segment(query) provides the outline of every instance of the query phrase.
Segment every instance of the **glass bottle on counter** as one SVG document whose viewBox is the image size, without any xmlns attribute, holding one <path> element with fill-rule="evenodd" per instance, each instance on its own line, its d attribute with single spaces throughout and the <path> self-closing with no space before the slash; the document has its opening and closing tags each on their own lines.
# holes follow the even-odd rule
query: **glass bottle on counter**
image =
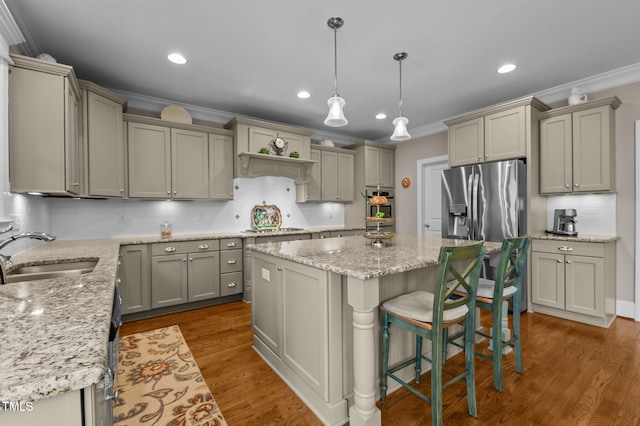
<svg viewBox="0 0 640 426">
<path fill-rule="evenodd" d="M 166 239 L 168 239 L 172 237 L 172 224 L 166 221 L 160 225 L 160 230 L 161 238 Z"/>
</svg>

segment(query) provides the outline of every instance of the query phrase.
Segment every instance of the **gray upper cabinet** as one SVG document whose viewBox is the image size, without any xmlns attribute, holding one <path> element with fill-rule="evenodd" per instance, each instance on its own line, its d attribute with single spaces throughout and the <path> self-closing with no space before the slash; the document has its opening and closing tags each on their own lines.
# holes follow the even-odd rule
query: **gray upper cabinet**
<svg viewBox="0 0 640 426">
<path fill-rule="evenodd" d="M 233 139 L 230 131 L 202 126 L 171 123 L 156 119 L 125 114 L 125 119 L 128 123 L 127 139 L 129 198 L 216 199 L 231 199 L 233 195 L 233 160 L 232 153 Z"/>
<path fill-rule="evenodd" d="M 125 165 L 123 123 L 123 110 L 126 105 L 126 100 L 91 82 L 80 80 L 79 84 L 82 91 L 83 135 L 84 169 L 85 173 L 84 177 L 85 187 L 82 195 L 92 197 L 125 197 Z"/>
<path fill-rule="evenodd" d="M 72 67 L 60 64 L 12 54 L 13 64 L 10 68 L 9 81 L 9 160 L 11 192 L 39 192 L 57 195 L 79 195 L 82 191 L 82 178 L 83 174 L 81 136 L 81 96 L 79 87 Z"/>
<path fill-rule="evenodd" d="M 228 200 L 233 199 L 233 138 L 229 136 L 209 134 L 209 198 L 213 199 Z"/>
<path fill-rule="evenodd" d="M 350 153 L 326 151 L 322 151 L 321 160 L 321 192 L 323 201 L 350 202 L 354 200 L 354 154 Z"/>
<path fill-rule="evenodd" d="M 621 104 L 617 96 L 578 105 L 551 110 L 540 115 L 540 193 L 546 194 L 615 191 L 615 138 L 614 133 L 615 125 L 614 110 Z"/>
<path fill-rule="evenodd" d="M 365 146 L 364 151 L 365 161 L 364 159 L 365 182 L 365 186 L 378 186 L 386 188 L 390 188 L 394 187 L 394 151 L 388 149 L 371 146 Z"/>
<path fill-rule="evenodd" d="M 548 106 L 533 97 L 527 97 L 483 109 L 444 121 L 449 128 L 448 137 L 449 167 L 527 157 L 527 151 L 531 144 L 532 133 L 531 128 L 536 116 L 537 112 L 549 110 Z"/>
</svg>

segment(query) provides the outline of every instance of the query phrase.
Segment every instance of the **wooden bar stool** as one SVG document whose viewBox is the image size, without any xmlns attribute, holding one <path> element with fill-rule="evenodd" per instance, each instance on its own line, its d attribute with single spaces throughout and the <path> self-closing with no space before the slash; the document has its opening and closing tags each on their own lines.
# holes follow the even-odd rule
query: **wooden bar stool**
<svg viewBox="0 0 640 426">
<path fill-rule="evenodd" d="M 480 277 L 476 297 L 476 307 L 492 312 L 492 319 L 490 335 L 476 329 L 476 334 L 492 339 L 492 357 L 476 351 L 476 355 L 480 356 L 493 362 L 494 378 L 494 387 L 502 393 L 503 387 L 502 367 L 504 350 L 509 347 L 513 348 L 516 362 L 516 370 L 519 374 L 523 374 L 521 349 L 520 328 L 521 294 L 522 278 L 525 272 L 526 260 L 531 238 L 525 237 L 508 238 L 503 241 L 502 250 L 495 281 Z M 508 309 L 504 311 L 507 304 L 502 302 L 507 302 L 511 304 L 513 314 L 513 335 L 506 340 L 503 339 L 502 320 L 507 317 Z M 456 342 L 462 333 L 449 337 L 445 335 L 445 341 L 458 347 L 467 347 Z M 456 295 L 465 295 L 464 287 L 456 291 Z M 443 352 L 446 352 L 446 344 Z"/>
<path fill-rule="evenodd" d="M 483 242 L 466 246 L 442 247 L 439 257 L 440 267 L 435 292 L 418 291 L 406 294 L 384 302 L 381 306 L 383 335 L 382 340 L 383 354 L 382 358 L 381 397 L 382 402 L 386 401 L 387 378 L 391 378 L 416 395 L 432 405 L 432 425 L 442 425 L 442 390 L 458 380 L 464 380 L 467 386 L 468 408 L 470 415 L 476 417 L 476 408 L 473 347 L 475 299 L 480 270 L 485 252 Z M 442 379 L 443 365 L 442 354 L 444 330 L 453 325 L 465 323 L 467 332 L 465 350 L 465 370 L 460 374 L 451 373 L 455 377 L 444 384 Z M 416 334 L 416 356 L 389 369 L 388 363 L 389 347 L 389 329 L 390 323 Z M 420 383 L 421 359 L 431 362 L 431 398 L 421 393 L 393 373 L 415 363 L 415 382 Z M 422 338 L 430 339 L 432 343 L 431 360 L 422 354 Z M 458 288 L 465 288 L 466 294 L 455 299 L 451 297 Z M 446 283 L 452 280 L 455 284 L 448 288 Z"/>
</svg>

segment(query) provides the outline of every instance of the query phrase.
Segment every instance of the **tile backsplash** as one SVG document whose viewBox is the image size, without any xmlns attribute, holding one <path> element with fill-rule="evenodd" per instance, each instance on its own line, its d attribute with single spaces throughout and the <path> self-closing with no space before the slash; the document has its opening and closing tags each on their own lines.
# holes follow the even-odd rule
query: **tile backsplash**
<svg viewBox="0 0 640 426">
<path fill-rule="evenodd" d="M 50 232 L 65 240 L 116 237 L 159 235 L 161 222 L 168 221 L 173 225 L 174 235 L 214 232 L 232 232 L 245 230 L 251 228 L 250 212 L 255 205 L 276 205 L 281 210 L 283 227 L 304 227 L 344 226 L 344 205 L 336 203 L 296 203 L 296 186 L 292 179 L 281 177 L 260 177 L 251 179 L 245 178 L 234 179 L 234 200 L 226 202 L 222 201 L 206 201 L 128 200 L 110 199 L 104 200 L 53 198 L 44 198 L 40 200 L 48 209 L 50 220 Z"/>
<path fill-rule="evenodd" d="M 554 210 L 571 208 L 577 210 L 576 225 L 577 233 L 594 234 L 616 234 L 616 194 L 587 194 L 583 195 L 549 196 L 547 201 L 548 215 L 548 224 L 547 229 L 551 230 L 553 228 Z"/>
</svg>

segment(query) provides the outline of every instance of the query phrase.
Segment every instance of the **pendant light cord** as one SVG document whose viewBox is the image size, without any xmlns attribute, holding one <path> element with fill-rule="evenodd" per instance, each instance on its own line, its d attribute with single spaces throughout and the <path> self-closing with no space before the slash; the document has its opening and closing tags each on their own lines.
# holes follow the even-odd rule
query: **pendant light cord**
<svg viewBox="0 0 640 426">
<path fill-rule="evenodd" d="M 399 115 L 402 116 L 402 59 L 400 59 L 399 62 L 399 70 L 400 74 L 399 79 Z"/>
<path fill-rule="evenodd" d="M 338 95 L 337 84 L 337 28 L 334 28 L 334 83 L 335 91 L 334 96 L 340 96 Z"/>
</svg>

